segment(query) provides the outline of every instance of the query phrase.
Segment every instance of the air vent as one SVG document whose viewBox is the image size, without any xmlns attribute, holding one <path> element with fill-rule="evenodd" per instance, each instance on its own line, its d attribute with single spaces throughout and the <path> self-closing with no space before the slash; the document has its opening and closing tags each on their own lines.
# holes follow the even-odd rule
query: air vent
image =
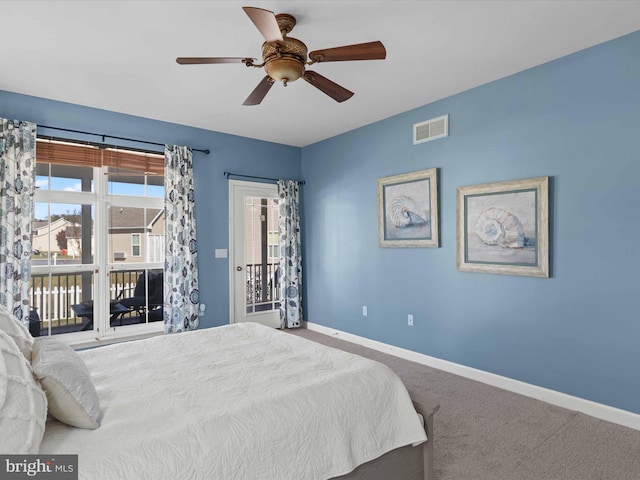
<svg viewBox="0 0 640 480">
<path fill-rule="evenodd" d="M 448 136 L 448 114 L 419 123 L 413 125 L 413 145 Z"/>
</svg>

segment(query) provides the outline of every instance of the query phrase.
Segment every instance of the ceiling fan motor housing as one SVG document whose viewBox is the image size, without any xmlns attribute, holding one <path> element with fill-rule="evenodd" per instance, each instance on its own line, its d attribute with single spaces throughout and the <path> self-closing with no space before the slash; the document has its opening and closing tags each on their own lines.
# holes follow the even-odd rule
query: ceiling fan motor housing
<svg viewBox="0 0 640 480">
<path fill-rule="evenodd" d="M 303 75 L 305 71 L 305 65 L 308 50 L 305 44 L 300 40 L 290 37 L 284 37 L 284 44 L 275 47 L 270 44 L 265 42 L 262 47 L 262 55 L 265 65 L 264 67 L 267 74 L 274 80 L 286 83 L 295 81 Z"/>
</svg>

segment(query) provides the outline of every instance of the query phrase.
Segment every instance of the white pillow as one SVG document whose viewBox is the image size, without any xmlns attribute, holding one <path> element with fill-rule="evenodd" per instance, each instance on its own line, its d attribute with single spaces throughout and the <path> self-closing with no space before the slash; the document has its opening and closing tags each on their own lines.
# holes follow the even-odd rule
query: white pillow
<svg viewBox="0 0 640 480">
<path fill-rule="evenodd" d="M 47 415 L 47 401 L 44 393 L 33 376 L 28 363 L 10 336 L 0 329 L 0 453 L 5 454 L 34 454 L 38 453 L 44 432 Z"/>
<path fill-rule="evenodd" d="M 27 328 L 15 317 L 11 313 L 7 308 L 0 304 L 0 330 L 2 330 L 10 336 L 28 361 L 31 361 L 33 338 Z"/>
<path fill-rule="evenodd" d="M 60 421 L 72 426 L 89 429 L 95 429 L 99 427 L 99 423 L 102 413 L 98 396 L 85 363 L 76 352 L 67 345 L 54 338 L 48 337 L 42 337 L 35 340 L 33 347 L 32 367 L 34 374 L 39 381 L 46 394 L 49 406 L 49 414 Z"/>
</svg>

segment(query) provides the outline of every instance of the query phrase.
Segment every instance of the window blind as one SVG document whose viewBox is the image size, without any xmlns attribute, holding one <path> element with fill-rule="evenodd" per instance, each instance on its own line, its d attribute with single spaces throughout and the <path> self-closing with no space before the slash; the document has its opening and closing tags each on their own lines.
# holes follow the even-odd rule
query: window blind
<svg viewBox="0 0 640 480">
<path fill-rule="evenodd" d="M 37 139 L 36 148 L 36 162 L 42 162 L 59 164 L 73 166 L 80 166 L 101 167 L 101 154 L 100 148 L 90 145 L 84 145 L 48 140 Z"/>
<path fill-rule="evenodd" d="M 148 153 L 110 147 L 104 147 L 44 139 L 37 139 L 36 150 L 36 162 L 49 163 L 72 166 L 95 167 L 105 166 L 135 171 L 153 175 L 164 175 L 164 155 Z"/>
<path fill-rule="evenodd" d="M 102 165 L 122 169 L 140 171 L 148 174 L 164 176 L 164 156 L 141 152 L 127 150 L 108 148 L 103 149 Z"/>
</svg>

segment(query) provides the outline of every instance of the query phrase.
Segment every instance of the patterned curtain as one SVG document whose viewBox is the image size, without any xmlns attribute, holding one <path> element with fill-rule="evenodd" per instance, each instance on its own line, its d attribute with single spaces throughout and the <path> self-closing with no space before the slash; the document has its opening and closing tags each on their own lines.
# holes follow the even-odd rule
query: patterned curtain
<svg viewBox="0 0 640 480">
<path fill-rule="evenodd" d="M 199 301 L 195 208 L 192 165 L 192 151 L 186 146 L 165 146 L 165 254 L 164 277 L 164 333 L 179 332 L 198 328 Z"/>
<path fill-rule="evenodd" d="M 31 229 L 34 213 L 36 127 L 33 123 L 0 118 L 0 303 L 12 312 L 14 316 L 28 327 L 30 307 L 29 289 L 31 260 Z"/>
<path fill-rule="evenodd" d="M 279 236 L 280 258 L 278 282 L 280 294 L 280 318 L 281 328 L 296 328 L 301 326 L 302 318 L 302 268 L 299 197 L 299 182 L 292 180 L 278 180 L 277 184 L 279 197 Z"/>
</svg>

